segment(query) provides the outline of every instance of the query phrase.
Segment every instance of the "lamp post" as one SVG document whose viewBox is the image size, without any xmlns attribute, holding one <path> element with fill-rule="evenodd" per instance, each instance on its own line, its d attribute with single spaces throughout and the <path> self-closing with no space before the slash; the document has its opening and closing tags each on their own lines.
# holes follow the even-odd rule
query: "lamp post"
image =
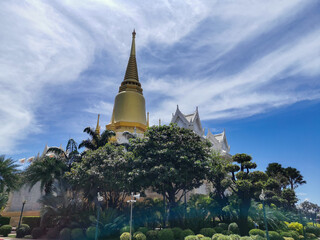
<svg viewBox="0 0 320 240">
<path fill-rule="evenodd" d="M 306 238 L 305 233 L 304 224 L 302 218 L 302 210 L 303 208 L 301 204 L 297 205 L 297 208 L 299 212 L 300 222 L 301 223 L 303 227 L 303 231 L 304 239 Z"/>
<path fill-rule="evenodd" d="M 23 200 L 22 205 L 20 216 L 19 220 L 18 227 L 19 228 L 21 224 L 22 216 L 25 204 L 26 204 L 26 200 Z"/>
<path fill-rule="evenodd" d="M 100 202 L 104 201 L 103 200 L 103 199 L 102 195 L 101 197 L 98 191 L 97 196 L 97 220 L 96 227 L 95 236 L 95 240 L 99 239 L 98 238 L 99 223 L 100 213 L 100 207 L 101 209 Z"/>
<path fill-rule="evenodd" d="M 130 212 L 130 240 L 132 240 L 132 221 L 133 215 L 132 217 L 133 213 L 132 215 L 133 211 L 133 203 L 137 201 L 133 198 L 139 199 L 140 198 L 140 194 L 134 195 L 132 191 L 131 195 L 131 199 L 126 202 L 131 204 L 130 209 L 131 207 Z"/>
<path fill-rule="evenodd" d="M 266 197 L 263 189 L 259 197 L 259 199 L 262 201 L 263 205 L 263 210 L 264 218 L 266 233 L 267 240 L 269 240 L 268 225 L 266 216 L 265 205 L 265 201 Z"/>
</svg>

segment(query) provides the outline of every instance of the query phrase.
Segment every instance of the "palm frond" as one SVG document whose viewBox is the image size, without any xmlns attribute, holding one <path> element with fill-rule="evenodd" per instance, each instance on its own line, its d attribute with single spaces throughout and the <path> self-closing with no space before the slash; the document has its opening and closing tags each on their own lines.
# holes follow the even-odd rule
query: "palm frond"
<svg viewBox="0 0 320 240">
<path fill-rule="evenodd" d="M 96 148 L 96 147 L 92 142 L 90 139 L 86 139 L 88 140 L 83 140 L 79 145 L 79 149 L 83 147 L 84 147 L 91 150 L 95 150 Z"/>
<path fill-rule="evenodd" d="M 98 143 L 100 137 L 95 131 L 95 130 L 89 127 L 86 127 L 83 132 L 87 133 L 88 134 L 92 137 L 93 141 L 96 141 L 94 142 Z"/>
</svg>

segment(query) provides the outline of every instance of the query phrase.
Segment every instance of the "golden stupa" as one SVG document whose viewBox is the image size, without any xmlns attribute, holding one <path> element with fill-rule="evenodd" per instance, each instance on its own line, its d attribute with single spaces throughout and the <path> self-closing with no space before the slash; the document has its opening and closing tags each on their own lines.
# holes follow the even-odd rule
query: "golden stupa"
<svg viewBox="0 0 320 240">
<path fill-rule="evenodd" d="M 112 130 L 118 133 L 126 131 L 140 133 L 144 133 L 148 125 L 148 120 L 146 119 L 146 115 L 145 100 L 143 94 L 143 90 L 139 81 L 135 49 L 135 37 L 136 33 L 133 30 L 132 36 L 132 40 L 131 51 L 125 75 L 124 79 L 119 87 L 119 91 L 115 99 L 111 121 L 106 127 L 108 130 Z"/>
</svg>

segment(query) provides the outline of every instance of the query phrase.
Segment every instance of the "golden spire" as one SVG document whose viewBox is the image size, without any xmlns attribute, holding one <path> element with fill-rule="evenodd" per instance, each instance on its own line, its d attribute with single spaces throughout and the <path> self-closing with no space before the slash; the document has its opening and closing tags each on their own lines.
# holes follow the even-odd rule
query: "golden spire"
<svg viewBox="0 0 320 240">
<path fill-rule="evenodd" d="M 100 127 L 99 122 L 100 114 L 98 114 L 97 125 L 95 131 L 99 136 L 100 134 Z"/>
</svg>

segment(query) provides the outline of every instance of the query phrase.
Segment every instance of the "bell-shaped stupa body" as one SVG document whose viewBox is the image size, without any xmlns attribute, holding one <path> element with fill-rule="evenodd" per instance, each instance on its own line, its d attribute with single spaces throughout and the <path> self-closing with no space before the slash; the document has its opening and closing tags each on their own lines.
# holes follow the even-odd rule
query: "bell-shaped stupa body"
<svg viewBox="0 0 320 240">
<path fill-rule="evenodd" d="M 111 121 L 106 127 L 107 129 L 115 131 L 116 135 L 117 141 L 123 142 L 122 138 L 123 132 L 128 132 L 140 134 L 144 133 L 148 125 L 146 117 L 146 113 L 145 100 L 143 94 L 143 90 L 139 81 L 136 58 L 135 49 L 135 30 L 132 34 L 132 40 L 131 51 L 124 79 L 119 88 L 119 92 L 115 99 Z"/>
</svg>

